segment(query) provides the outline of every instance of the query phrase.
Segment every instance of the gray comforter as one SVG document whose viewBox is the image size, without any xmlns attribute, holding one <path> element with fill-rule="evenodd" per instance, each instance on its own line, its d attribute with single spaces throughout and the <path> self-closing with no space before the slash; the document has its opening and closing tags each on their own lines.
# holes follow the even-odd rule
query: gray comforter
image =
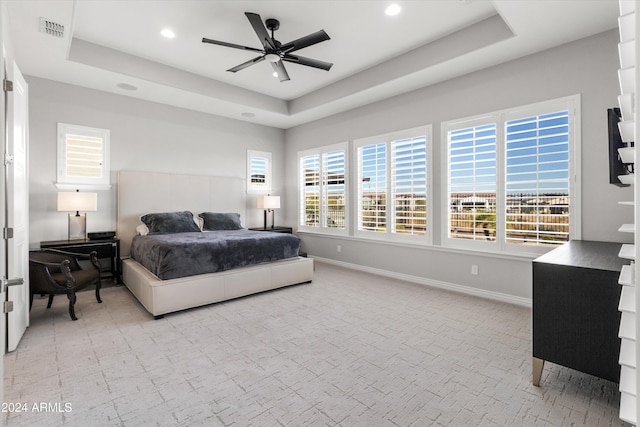
<svg viewBox="0 0 640 427">
<path fill-rule="evenodd" d="M 131 257 L 141 264 L 160 279 L 170 279 L 228 270 L 233 268 L 288 258 L 297 256 L 300 246 L 300 240 L 292 234 L 256 231 L 242 229 L 240 230 L 230 230 L 161 234 L 151 234 L 144 236 L 134 236 L 131 247 Z"/>
</svg>

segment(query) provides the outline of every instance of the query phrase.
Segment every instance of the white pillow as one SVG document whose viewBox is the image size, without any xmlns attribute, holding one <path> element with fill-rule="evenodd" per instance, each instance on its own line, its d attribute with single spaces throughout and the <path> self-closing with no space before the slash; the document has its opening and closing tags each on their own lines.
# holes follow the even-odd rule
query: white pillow
<svg viewBox="0 0 640 427">
<path fill-rule="evenodd" d="M 147 235 L 149 233 L 149 229 L 148 228 L 145 224 L 141 224 L 136 227 L 136 231 L 138 235 L 143 236 Z"/>
</svg>

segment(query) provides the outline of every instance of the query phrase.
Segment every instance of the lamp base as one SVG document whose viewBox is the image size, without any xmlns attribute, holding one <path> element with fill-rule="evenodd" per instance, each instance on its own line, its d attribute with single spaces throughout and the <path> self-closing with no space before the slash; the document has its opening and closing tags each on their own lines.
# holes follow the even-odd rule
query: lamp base
<svg viewBox="0 0 640 427">
<path fill-rule="evenodd" d="M 69 216 L 68 240 L 81 239 L 86 239 L 86 214 L 78 215 L 71 213 Z"/>
</svg>

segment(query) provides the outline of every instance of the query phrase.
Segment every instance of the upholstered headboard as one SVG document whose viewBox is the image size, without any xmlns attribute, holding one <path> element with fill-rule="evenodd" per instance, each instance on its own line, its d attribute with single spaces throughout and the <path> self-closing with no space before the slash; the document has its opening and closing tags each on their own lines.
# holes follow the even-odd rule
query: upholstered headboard
<svg viewBox="0 0 640 427">
<path fill-rule="evenodd" d="M 246 217 L 246 183 L 244 179 L 233 177 L 222 177 L 199 175 L 187 175 L 145 172 L 120 171 L 118 175 L 117 203 L 118 209 L 116 229 L 121 245 L 120 249 L 121 257 L 129 256 L 131 242 L 136 233 L 136 228 L 140 223 L 139 216 L 148 213 L 183 211 L 188 210 L 197 214 L 203 212 L 235 212 L 240 213 L 243 225 Z"/>
</svg>

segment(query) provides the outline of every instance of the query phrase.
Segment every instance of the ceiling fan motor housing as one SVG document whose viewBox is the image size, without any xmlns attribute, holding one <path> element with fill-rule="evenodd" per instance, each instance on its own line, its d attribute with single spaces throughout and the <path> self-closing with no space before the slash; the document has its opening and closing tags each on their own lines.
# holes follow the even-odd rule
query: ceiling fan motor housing
<svg viewBox="0 0 640 427">
<path fill-rule="evenodd" d="M 275 31 L 279 29 L 280 24 L 279 20 L 271 18 L 270 18 L 265 21 L 266 27 L 268 30 Z"/>
</svg>

